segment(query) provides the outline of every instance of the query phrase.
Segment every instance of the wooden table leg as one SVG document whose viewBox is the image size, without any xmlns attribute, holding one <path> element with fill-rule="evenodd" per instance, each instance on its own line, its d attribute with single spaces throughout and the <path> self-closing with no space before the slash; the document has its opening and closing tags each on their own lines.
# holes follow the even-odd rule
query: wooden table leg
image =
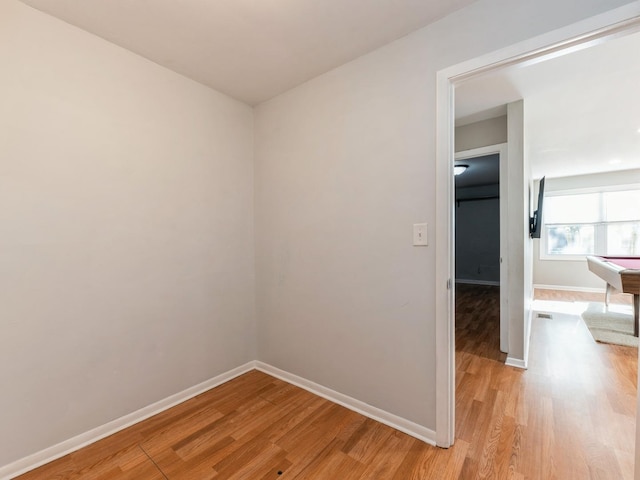
<svg viewBox="0 0 640 480">
<path fill-rule="evenodd" d="M 639 321 L 640 299 L 640 295 L 638 294 L 634 294 L 634 303 L 633 307 L 634 311 L 634 336 L 638 337 L 639 335 Z"/>
</svg>

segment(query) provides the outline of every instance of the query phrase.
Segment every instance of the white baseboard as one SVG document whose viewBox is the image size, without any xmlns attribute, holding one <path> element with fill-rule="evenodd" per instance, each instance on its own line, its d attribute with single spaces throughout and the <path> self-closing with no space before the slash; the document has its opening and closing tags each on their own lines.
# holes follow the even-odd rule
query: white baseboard
<svg viewBox="0 0 640 480">
<path fill-rule="evenodd" d="M 499 286 L 501 282 L 497 281 L 484 280 L 468 279 L 457 279 L 456 278 L 455 283 L 465 284 L 482 285 Z"/>
<path fill-rule="evenodd" d="M 436 438 L 435 431 L 393 414 L 308 380 L 265 363 L 258 361 L 255 368 L 263 372 L 304 389 L 314 394 L 324 398 L 386 425 L 398 430 L 432 445 L 436 446 Z"/>
<path fill-rule="evenodd" d="M 553 285 L 537 284 L 533 284 L 534 289 L 550 290 L 571 291 L 577 292 L 596 293 L 605 293 L 605 288 L 584 287 L 568 286 Z"/>
<path fill-rule="evenodd" d="M 522 369 L 527 369 L 527 361 L 522 359 L 512 358 L 514 357 L 507 356 L 507 358 L 505 362 L 506 365 Z"/>
<path fill-rule="evenodd" d="M 249 371 L 254 370 L 256 362 L 252 361 L 247 363 L 166 398 L 143 408 L 50 447 L 4 466 L 0 467 L 0 480 L 7 480 L 27 472 L 104 438 L 183 402 Z"/>
</svg>

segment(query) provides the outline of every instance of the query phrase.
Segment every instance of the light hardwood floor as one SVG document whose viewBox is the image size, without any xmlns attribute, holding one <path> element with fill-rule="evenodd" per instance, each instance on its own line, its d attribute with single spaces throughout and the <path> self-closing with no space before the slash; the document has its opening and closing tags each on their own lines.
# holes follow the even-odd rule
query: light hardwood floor
<svg viewBox="0 0 640 480">
<path fill-rule="evenodd" d="M 553 300 L 569 302 L 594 302 L 603 303 L 605 298 L 604 292 L 600 293 L 596 292 L 586 292 L 546 289 L 535 289 L 534 295 L 536 299 L 545 300 Z M 610 303 L 615 304 L 628 305 L 632 305 L 633 295 L 621 293 L 611 294 Z"/>
<path fill-rule="evenodd" d="M 19 480 L 50 479 L 172 479 L 256 479 L 378 479 L 383 480 L 470 479 L 631 479 L 633 474 L 637 349 L 596 344 L 578 318 L 565 315 L 534 319 L 529 370 L 524 371 L 503 365 L 504 355 L 498 352 L 498 300 L 496 287 L 457 287 L 457 443 L 448 450 L 438 449 L 258 371 L 250 372 L 165 412 L 23 476 Z"/>
</svg>

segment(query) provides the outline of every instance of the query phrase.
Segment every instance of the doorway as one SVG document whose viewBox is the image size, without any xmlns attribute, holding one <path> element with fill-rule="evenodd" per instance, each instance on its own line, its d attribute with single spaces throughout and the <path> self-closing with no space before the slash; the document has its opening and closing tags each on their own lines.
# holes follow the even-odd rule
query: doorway
<svg viewBox="0 0 640 480">
<path fill-rule="evenodd" d="M 508 260 L 507 239 L 506 181 L 508 164 L 506 143 L 457 152 L 455 156 L 455 165 L 460 173 L 454 178 L 455 194 L 455 271 L 454 294 L 461 285 L 480 285 L 498 288 L 499 328 L 497 334 L 499 338 L 499 351 L 505 353 L 509 351 L 509 329 L 507 311 Z M 466 289 L 473 290 L 473 286 Z M 491 288 L 484 288 L 489 292 Z"/>
<path fill-rule="evenodd" d="M 589 46 L 638 27 L 639 20 L 622 11 L 616 21 L 612 16 L 561 29 L 543 38 L 539 37 L 496 53 L 472 60 L 440 72 L 438 76 L 438 128 L 437 163 L 438 189 L 436 193 L 438 226 L 438 245 L 436 270 L 437 276 L 436 335 L 437 355 L 439 359 L 437 370 L 436 436 L 438 445 L 448 448 L 454 441 L 455 358 L 455 340 L 453 328 L 454 298 L 451 279 L 455 270 L 453 239 L 454 233 L 453 168 L 453 91 L 455 85 L 480 74 L 514 65 L 536 62 L 562 54 L 570 50 Z M 523 224 L 520 234 L 525 238 L 526 232 Z M 531 189 L 528 181 L 524 191 Z M 523 202 L 530 202 L 527 197 Z"/>
</svg>

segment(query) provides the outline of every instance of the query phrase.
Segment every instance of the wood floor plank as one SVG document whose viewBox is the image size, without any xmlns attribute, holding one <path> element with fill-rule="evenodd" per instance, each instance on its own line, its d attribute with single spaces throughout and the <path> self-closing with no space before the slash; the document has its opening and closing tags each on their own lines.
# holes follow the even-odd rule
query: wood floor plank
<svg viewBox="0 0 640 480">
<path fill-rule="evenodd" d="M 382 445 L 377 454 L 368 462 L 360 462 L 367 466 L 360 476 L 358 480 L 379 479 L 387 479 L 392 478 L 395 473 L 399 468 L 407 454 L 413 441 L 413 439 L 407 435 L 399 432 L 393 432 Z"/>
<path fill-rule="evenodd" d="M 379 450 L 394 432 L 392 428 L 370 419 L 368 419 L 362 425 L 360 429 L 353 436 L 358 438 L 353 442 L 349 441 L 342 450 L 361 464 L 369 464 L 378 453 Z"/>
<path fill-rule="evenodd" d="M 321 475 L 331 475 L 341 467 L 346 459 L 347 455 L 342 450 L 344 443 L 342 440 L 335 438 L 318 450 L 312 459 L 292 477 L 295 480 L 318 478 L 325 478 Z M 354 460 L 350 462 L 356 469 L 358 462 Z"/>
<path fill-rule="evenodd" d="M 578 315 L 553 314 L 551 318 L 533 318 L 529 369 L 525 371 L 504 365 L 505 355 L 499 351 L 499 293 L 495 287 L 458 285 L 457 289 L 456 356 L 456 443 L 451 449 L 438 449 L 260 371 L 252 371 L 151 418 L 24 475 L 18 480 L 127 480 L 238 480 L 317 479 L 364 480 L 485 479 L 542 480 L 633 479 L 637 375 L 637 349 L 595 343 Z M 579 294 L 563 298 L 563 292 L 543 292 L 554 301 L 586 301 Z"/>
<path fill-rule="evenodd" d="M 426 478 L 438 478 L 435 470 L 435 466 L 438 458 L 442 457 L 443 453 L 424 444 L 416 443 L 414 448 L 409 451 L 406 458 L 394 476 L 394 480 L 420 480 Z M 450 449 L 443 455 L 450 456 L 453 449 Z M 455 448 L 458 449 L 462 440 L 458 440 Z"/>
</svg>

